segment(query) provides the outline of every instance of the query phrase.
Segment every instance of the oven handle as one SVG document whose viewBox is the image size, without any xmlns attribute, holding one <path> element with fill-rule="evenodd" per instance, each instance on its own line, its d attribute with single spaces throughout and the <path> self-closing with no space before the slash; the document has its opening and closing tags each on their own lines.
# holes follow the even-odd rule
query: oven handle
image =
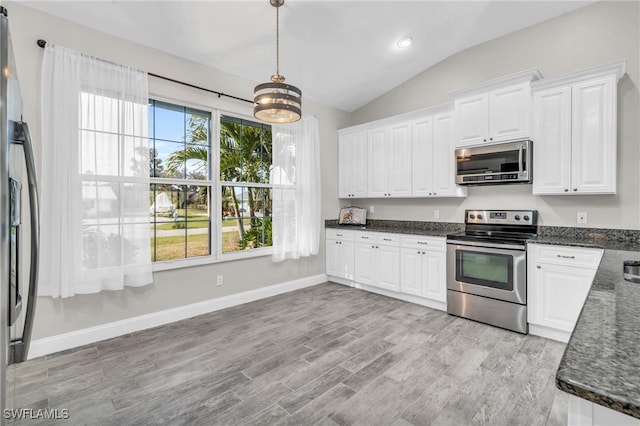
<svg viewBox="0 0 640 426">
<path fill-rule="evenodd" d="M 522 245 L 508 244 L 498 244 L 487 242 L 478 242 L 455 240 L 447 240 L 447 245 L 455 245 L 475 247 L 488 248 L 509 250 L 513 250 L 526 251 L 526 246 Z"/>
</svg>

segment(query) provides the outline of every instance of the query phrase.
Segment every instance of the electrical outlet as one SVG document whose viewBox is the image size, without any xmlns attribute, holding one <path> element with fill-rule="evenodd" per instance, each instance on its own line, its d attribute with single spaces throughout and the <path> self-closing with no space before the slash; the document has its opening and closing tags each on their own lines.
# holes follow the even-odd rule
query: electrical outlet
<svg viewBox="0 0 640 426">
<path fill-rule="evenodd" d="M 375 209 L 374 210 L 374 205 L 372 205 L 369 207 L 369 211 L 372 215 L 374 213 Z"/>
<path fill-rule="evenodd" d="M 585 212 L 577 212 L 577 223 L 580 224 L 587 224 L 587 213 Z"/>
<path fill-rule="evenodd" d="M 434 219 L 438 219 L 440 218 L 440 214 L 439 210 L 434 210 L 434 211 L 433 215 Z"/>
<path fill-rule="evenodd" d="M 216 285 L 218 286 L 222 286 L 223 284 L 223 275 L 217 275 L 217 281 Z"/>
</svg>

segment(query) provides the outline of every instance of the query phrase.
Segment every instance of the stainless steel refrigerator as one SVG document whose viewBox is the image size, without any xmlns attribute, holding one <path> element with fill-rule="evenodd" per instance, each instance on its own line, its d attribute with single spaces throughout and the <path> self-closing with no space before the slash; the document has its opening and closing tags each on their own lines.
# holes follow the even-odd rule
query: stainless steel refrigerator
<svg viewBox="0 0 640 426">
<path fill-rule="evenodd" d="M 22 102 L 11 42 L 6 8 L 0 6 L 0 109 L 0 204 L 0 346 L 1 402 L 0 423 L 4 422 L 7 415 L 4 409 L 19 408 L 15 392 L 16 387 L 15 364 L 22 362 L 27 358 L 35 309 L 37 281 L 38 245 L 39 234 L 38 201 L 34 158 L 28 124 L 22 120 Z"/>
</svg>

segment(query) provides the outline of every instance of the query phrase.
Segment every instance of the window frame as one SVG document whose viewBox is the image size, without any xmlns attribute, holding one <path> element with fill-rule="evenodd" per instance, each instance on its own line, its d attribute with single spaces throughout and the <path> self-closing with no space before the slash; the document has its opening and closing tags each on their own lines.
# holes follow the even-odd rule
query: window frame
<svg viewBox="0 0 640 426">
<path fill-rule="evenodd" d="M 222 253 L 222 218 L 220 212 L 222 204 L 222 190 L 223 182 L 220 178 L 220 120 L 222 115 L 250 121 L 256 120 L 253 116 L 224 109 L 149 93 L 149 101 L 153 100 L 210 113 L 211 115 L 209 130 L 211 144 L 210 159 L 208 167 L 210 175 L 208 180 L 181 179 L 150 177 L 150 183 L 164 183 L 182 185 L 190 184 L 209 187 L 209 203 L 211 230 L 210 235 L 210 255 L 159 261 L 151 261 L 153 272 L 227 262 L 237 260 L 271 256 L 273 252 L 272 247 L 264 247 L 248 250 L 241 250 L 234 252 Z M 272 184 L 256 184 L 250 186 L 261 186 L 273 188 Z M 243 181 L 236 186 L 248 186 Z"/>
</svg>

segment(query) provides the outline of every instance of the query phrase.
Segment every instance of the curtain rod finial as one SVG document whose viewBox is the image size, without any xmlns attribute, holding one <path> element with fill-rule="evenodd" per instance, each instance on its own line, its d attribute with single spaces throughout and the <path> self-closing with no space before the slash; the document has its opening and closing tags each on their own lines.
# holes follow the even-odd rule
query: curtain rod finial
<svg viewBox="0 0 640 426">
<path fill-rule="evenodd" d="M 43 48 L 45 47 L 47 43 L 46 40 L 42 39 L 38 39 L 37 41 L 37 45 L 41 48 Z"/>
</svg>

